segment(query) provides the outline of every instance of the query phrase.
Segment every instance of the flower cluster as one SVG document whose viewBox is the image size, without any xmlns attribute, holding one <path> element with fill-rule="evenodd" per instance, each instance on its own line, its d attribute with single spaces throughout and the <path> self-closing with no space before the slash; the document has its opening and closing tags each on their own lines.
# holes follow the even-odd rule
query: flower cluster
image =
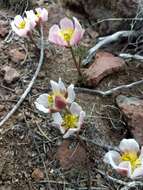
<svg viewBox="0 0 143 190">
<path fill-rule="evenodd" d="M 31 10 L 25 12 L 25 16 L 23 17 L 20 15 L 16 15 L 14 19 L 11 23 L 12 30 L 18 35 L 22 37 L 27 37 L 29 33 L 31 33 L 32 30 L 41 23 L 43 23 L 47 21 L 48 19 L 48 11 L 44 8 L 36 8 L 35 11 Z"/>
<path fill-rule="evenodd" d="M 72 84 L 66 88 L 60 77 L 58 82 L 51 80 L 50 83 L 52 89 L 50 93 L 46 93 L 42 94 L 36 99 L 35 104 L 36 108 L 40 111 L 46 114 L 51 114 L 53 119 L 53 126 L 57 127 L 61 132 L 63 134 L 63 138 L 67 138 L 80 130 L 84 122 L 85 114 L 80 105 L 75 102 L 75 98 L 74 85 Z M 133 139 L 123 139 L 120 143 L 118 152 L 113 150 L 106 153 L 104 157 L 104 162 L 109 164 L 119 173 L 133 179 L 143 176 L 143 146 L 140 150 L 139 144 Z M 78 61 L 74 53 L 74 48 L 77 47 L 85 32 L 78 20 L 75 17 L 71 18 L 65 17 L 60 20 L 59 24 L 54 24 L 50 29 L 48 38 L 49 42 L 53 43 L 60 46 L 68 48 L 71 52 L 75 66 L 78 72 L 80 78 L 82 78 L 82 73 L 80 67 L 80 61 Z M 31 34 L 34 29 L 48 20 L 48 11 L 44 8 L 36 8 L 33 12 L 33 10 L 26 11 L 24 17 L 17 15 L 14 19 L 11 24 L 13 31 L 18 35 L 24 37 L 28 37 L 28 35 L 34 44 Z"/>
<path fill-rule="evenodd" d="M 49 94 L 46 94 L 46 93 L 39 96 L 35 102 L 35 105 L 38 110 L 44 113 L 51 113 L 52 115 L 53 121 L 53 125 L 59 128 L 62 134 L 63 134 L 63 138 L 67 138 L 80 130 L 83 124 L 85 116 L 85 112 L 84 112 L 79 104 L 75 102 L 74 103 L 75 99 L 74 85 L 72 84 L 70 85 L 66 88 L 64 84 L 61 79 L 60 77 L 58 82 L 56 82 L 52 80 L 50 82 L 52 90 Z"/>
<path fill-rule="evenodd" d="M 78 45 L 83 36 L 84 32 L 84 30 L 77 19 L 77 18 L 74 17 L 71 19 L 64 17 L 65 18 L 61 19 L 59 25 L 55 24 L 50 28 L 48 38 L 49 42 L 51 42 L 60 46 L 66 47 L 70 49 L 73 59 L 75 66 L 78 72 L 78 74 L 81 78 L 82 74 L 80 68 L 80 62 L 78 62 L 74 53 L 72 46 L 74 46 Z M 35 43 L 31 34 L 33 29 L 35 29 L 36 26 L 38 26 L 42 23 L 46 22 L 48 19 L 48 11 L 44 8 L 36 8 L 35 11 L 31 10 L 27 11 L 25 11 L 25 16 L 23 17 L 19 15 L 15 16 L 14 20 L 11 22 L 12 30 L 18 35 L 22 37 L 27 37 L 29 36 L 32 41 L 36 47 L 37 47 L 36 43 Z"/>
<path fill-rule="evenodd" d="M 140 151 L 140 149 L 139 144 L 133 139 L 124 139 L 120 142 L 119 147 L 119 152 L 115 151 L 109 151 L 109 152 L 105 154 L 104 161 L 104 162 L 108 163 L 119 173 L 128 177 L 133 178 L 131 179 L 137 178 L 143 176 L 143 146 Z"/>
</svg>

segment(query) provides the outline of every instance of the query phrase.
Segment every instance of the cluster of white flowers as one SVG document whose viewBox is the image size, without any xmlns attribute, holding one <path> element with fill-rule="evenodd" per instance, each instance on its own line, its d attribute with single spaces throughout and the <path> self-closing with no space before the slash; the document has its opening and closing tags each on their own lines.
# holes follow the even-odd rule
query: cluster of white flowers
<svg viewBox="0 0 143 190">
<path fill-rule="evenodd" d="M 25 17 L 20 16 L 22 15 L 16 15 L 14 19 L 11 23 L 12 29 L 16 34 L 22 37 L 27 37 L 29 33 L 31 33 L 32 30 L 41 23 L 43 23 L 47 21 L 48 19 L 48 11 L 44 8 L 36 8 L 35 11 L 31 10 L 25 12 Z"/>
<path fill-rule="evenodd" d="M 53 121 L 53 125 L 59 128 L 62 134 L 63 134 L 63 138 L 67 138 L 80 130 L 83 124 L 85 116 L 85 112 L 84 112 L 79 104 L 75 102 L 74 103 L 75 99 L 74 85 L 72 83 L 67 89 L 61 79 L 60 77 L 58 82 L 56 82 L 52 80 L 50 81 L 52 89 L 52 91 L 48 94 L 43 94 L 39 96 L 35 102 L 35 105 L 38 110 L 44 113 L 51 113 L 52 115 Z"/>
</svg>

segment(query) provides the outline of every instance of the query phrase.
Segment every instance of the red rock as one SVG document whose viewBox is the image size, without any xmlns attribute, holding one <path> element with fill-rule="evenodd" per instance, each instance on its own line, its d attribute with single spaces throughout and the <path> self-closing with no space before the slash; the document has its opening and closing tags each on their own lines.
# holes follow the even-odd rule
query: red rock
<svg viewBox="0 0 143 190">
<path fill-rule="evenodd" d="M 118 57 L 117 57 L 110 53 L 106 52 L 98 52 L 96 55 L 94 63 L 85 71 L 85 75 L 87 76 L 87 81 L 90 86 L 94 86 L 98 84 L 102 79 L 110 74 L 115 73 L 113 72 L 118 72 L 122 69 L 125 64 L 124 60 Z"/>
<path fill-rule="evenodd" d="M 85 167 L 85 165 L 87 162 L 87 154 L 84 148 L 79 144 L 78 144 L 74 147 L 73 148 L 69 148 L 71 145 L 72 147 L 72 142 L 69 140 L 64 140 L 62 144 L 59 147 L 56 154 L 56 159 L 59 160 L 61 167 L 65 170 L 67 170 L 74 167 Z"/>
<path fill-rule="evenodd" d="M 143 99 L 141 99 L 133 97 L 128 97 L 121 95 L 119 95 L 116 99 L 117 104 L 122 111 L 124 115 L 125 119 L 127 122 L 128 127 L 131 132 L 131 133 L 136 140 L 142 145 L 143 145 Z"/>
<path fill-rule="evenodd" d="M 22 52 L 17 49 L 13 49 L 9 51 L 9 55 L 11 60 L 15 63 L 17 63 L 24 60 L 25 58 L 25 53 Z"/>
<path fill-rule="evenodd" d="M 5 72 L 4 76 L 4 80 L 9 84 L 11 83 L 18 78 L 19 78 L 20 74 L 18 73 L 16 69 L 12 68 L 9 66 L 4 66 L 6 67 L 2 67 L 4 68 L 1 70 Z"/>
</svg>

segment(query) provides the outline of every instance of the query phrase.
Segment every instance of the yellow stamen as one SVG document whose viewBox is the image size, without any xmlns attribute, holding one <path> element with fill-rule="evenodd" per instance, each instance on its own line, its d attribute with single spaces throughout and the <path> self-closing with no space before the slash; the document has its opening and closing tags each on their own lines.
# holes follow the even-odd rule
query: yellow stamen
<svg viewBox="0 0 143 190">
<path fill-rule="evenodd" d="M 63 122 L 64 127 L 68 129 L 71 128 L 76 128 L 77 127 L 76 124 L 78 121 L 78 117 L 74 115 L 70 114 L 66 114 L 64 117 L 64 124 Z"/>
<path fill-rule="evenodd" d="M 41 15 L 38 11 L 35 15 L 39 18 Z"/>
<path fill-rule="evenodd" d="M 48 95 L 48 103 L 51 107 L 53 105 L 54 101 L 54 95 Z"/>
<path fill-rule="evenodd" d="M 22 21 L 18 24 L 18 28 L 20 29 L 24 29 L 26 24 L 26 21 L 24 20 Z"/>
<path fill-rule="evenodd" d="M 71 42 L 70 41 L 74 32 L 74 29 L 70 28 L 66 29 L 64 29 L 59 32 L 61 33 L 59 33 L 62 38 L 67 42 Z"/>
<path fill-rule="evenodd" d="M 141 160 L 138 156 L 137 153 L 133 152 L 127 152 L 125 153 L 121 156 L 121 160 L 124 161 L 129 161 L 131 163 L 132 171 L 133 173 L 133 170 L 140 166 L 141 166 Z"/>
</svg>

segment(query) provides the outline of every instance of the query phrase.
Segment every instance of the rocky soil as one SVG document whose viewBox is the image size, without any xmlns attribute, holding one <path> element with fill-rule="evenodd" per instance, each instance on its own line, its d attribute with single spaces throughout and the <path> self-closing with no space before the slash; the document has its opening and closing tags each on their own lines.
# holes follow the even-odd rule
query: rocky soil
<svg viewBox="0 0 143 190">
<path fill-rule="evenodd" d="M 5 124 L 2 129 L 6 131 L 4 134 L 0 134 L 0 190 L 73 190 L 88 189 L 111 190 L 121 189 L 124 185 L 107 177 L 110 176 L 119 180 L 130 182 L 131 180 L 119 175 L 103 162 L 103 157 L 109 146 L 114 147 L 118 145 L 121 139 L 134 137 L 141 145 L 143 137 L 142 135 L 143 107 L 143 85 L 137 86 L 131 89 L 122 90 L 105 97 L 93 94 L 77 92 L 77 102 L 81 104 L 87 115 L 84 128 L 80 131 L 81 140 L 75 138 L 68 140 L 63 140 L 59 131 L 51 126 L 51 119 L 49 115 L 43 115 L 36 110 L 34 103 L 35 100 L 40 94 L 49 92 L 49 80 L 57 80 L 61 77 L 66 84 L 74 83 L 76 87 L 77 76 L 69 50 L 51 45 L 45 53 L 45 62 L 31 91 L 23 103 L 14 115 Z M 1 66 L 0 71 L 0 119 L 2 120 L 17 102 L 29 83 L 37 67 L 38 61 L 33 45 L 15 35 L 9 33 L 10 29 L 10 22 L 16 13 L 7 9 L 0 8 L 0 62 Z M 142 62 L 133 60 L 124 61 L 116 56 L 119 53 L 126 49 L 133 49 L 134 45 L 129 43 L 129 40 L 122 40 L 104 47 L 96 56 L 92 65 L 81 69 L 94 77 L 90 81 L 90 88 L 104 91 L 120 85 L 127 84 L 143 79 L 143 67 Z M 84 14 L 80 14 L 67 9 L 63 9 L 58 3 L 53 2 L 48 5 L 49 15 L 48 28 L 59 21 L 65 14 L 77 16 L 86 30 L 82 44 L 86 50 L 94 45 L 96 37 L 100 35 L 88 22 L 90 15 L 87 19 Z M 116 3 L 120 3 L 125 4 L 120 0 L 118 1 L 107 1 L 110 3 L 105 5 L 105 1 L 100 1 L 100 5 L 109 10 L 113 9 Z M 130 9 L 137 8 L 131 4 L 136 4 L 136 0 L 129 4 Z M 104 14 L 104 9 L 97 9 Z M 68 1 L 62 3 L 67 5 Z M 91 5 L 89 0 L 86 3 Z M 87 7 L 85 11 L 90 10 Z M 40 38 L 37 37 L 37 43 Z M 107 67 L 102 68 L 105 64 Z M 117 64 L 115 68 L 113 64 Z M 99 19 L 104 18 L 99 16 Z M 97 72 L 97 67 L 100 72 Z M 76 2 L 78 7 L 78 0 Z"/>
</svg>

